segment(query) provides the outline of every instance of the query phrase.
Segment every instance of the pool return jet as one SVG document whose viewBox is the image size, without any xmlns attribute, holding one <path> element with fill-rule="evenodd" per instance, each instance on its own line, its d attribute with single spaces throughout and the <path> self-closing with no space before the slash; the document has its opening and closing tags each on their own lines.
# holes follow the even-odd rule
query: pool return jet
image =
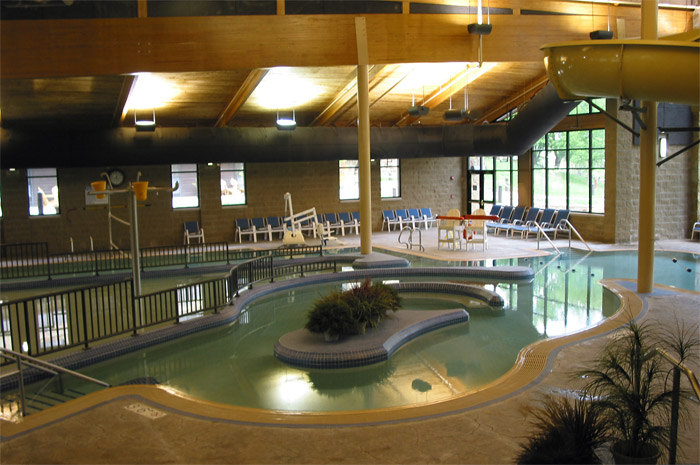
<svg viewBox="0 0 700 465">
<path fill-rule="evenodd" d="M 112 218 L 116 219 L 126 225 L 130 226 L 131 251 L 132 261 L 131 259 L 134 288 L 134 297 L 141 296 L 140 251 L 138 229 L 138 221 L 137 202 L 147 200 L 147 191 L 160 191 L 175 192 L 179 187 L 177 180 L 174 187 L 148 187 L 148 181 L 140 181 L 141 172 L 138 172 L 136 182 L 130 182 L 125 189 L 114 189 L 107 175 L 107 181 L 98 181 L 91 183 L 93 191 L 88 193 L 88 195 L 95 195 L 99 199 L 113 195 L 126 193 L 129 197 L 128 205 L 129 217 L 129 222 L 120 219 L 115 217 L 111 214 L 110 201 L 108 201 L 110 230 L 110 247 L 117 247 L 112 243 L 111 230 L 111 222 Z M 109 189 L 106 188 L 109 182 Z"/>
</svg>

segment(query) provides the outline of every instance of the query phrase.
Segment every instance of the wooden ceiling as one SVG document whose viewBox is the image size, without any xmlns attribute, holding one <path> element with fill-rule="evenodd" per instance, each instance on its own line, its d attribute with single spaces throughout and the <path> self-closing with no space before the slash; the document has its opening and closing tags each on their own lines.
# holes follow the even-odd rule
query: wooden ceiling
<svg viewBox="0 0 700 465">
<path fill-rule="evenodd" d="M 158 127 L 273 127 L 278 113 L 289 117 L 293 109 L 298 126 L 354 126 L 357 120 L 355 74 L 357 55 L 353 14 L 285 14 L 292 2 L 276 0 L 276 15 L 229 16 L 149 17 L 147 0 L 123 0 L 135 2 L 136 17 L 59 19 L 2 19 L 1 29 L 0 105 L 2 129 L 57 127 L 108 128 L 134 126 L 134 111 L 125 106 L 134 89 L 136 72 L 149 72 L 173 92 L 154 110 Z M 639 34 L 639 7 L 623 2 L 616 6 L 591 2 L 531 0 L 490 0 L 490 7 L 501 14 L 489 15 L 494 33 L 483 37 L 483 67 L 478 67 L 478 37 L 467 34 L 466 25 L 475 21 L 475 15 L 453 11 L 473 12 L 476 0 L 389 1 L 400 10 L 397 14 L 366 14 L 370 68 L 370 119 L 373 126 L 477 124 L 494 119 L 530 98 L 546 81 L 540 46 L 544 43 L 588 38 L 589 31 L 610 26 L 617 36 L 632 37 Z M 668 34 L 685 31 L 692 20 L 689 9 L 663 7 L 659 12 L 659 34 Z M 466 97 L 469 109 L 481 114 L 479 119 L 458 123 L 444 121 L 443 114 L 448 108 L 464 109 Z M 406 113 L 412 104 L 430 106 L 430 113 L 418 119 Z M 413 14 L 425 6 L 442 8 L 438 14 Z M 35 2 L 38 9 L 39 0 L 13 0 L 16 8 Z"/>
</svg>

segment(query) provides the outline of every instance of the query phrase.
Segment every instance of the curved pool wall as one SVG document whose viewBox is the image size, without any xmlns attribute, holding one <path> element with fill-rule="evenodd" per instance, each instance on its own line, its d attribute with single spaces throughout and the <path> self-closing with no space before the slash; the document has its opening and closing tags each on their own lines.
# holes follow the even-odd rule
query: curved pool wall
<svg viewBox="0 0 700 465">
<path fill-rule="evenodd" d="M 427 277 L 445 277 L 483 279 L 490 281 L 506 281 L 520 283 L 530 282 L 535 274 L 531 268 L 515 266 L 492 268 L 473 267 L 387 268 L 379 268 L 314 275 L 269 283 L 255 283 L 250 290 L 241 293 L 232 306 L 227 307 L 218 313 L 205 316 L 178 324 L 173 324 L 141 334 L 137 337 L 128 337 L 94 347 L 87 351 L 78 351 L 52 359 L 51 362 L 72 370 L 76 370 L 100 362 L 174 340 L 189 335 L 235 322 L 247 306 L 257 300 L 274 293 L 303 286 L 344 281 L 359 281 L 368 278 Z M 0 389 L 13 389 L 19 384 L 16 376 L 5 376 L 0 381 Z M 30 369 L 25 371 L 25 381 L 29 383 L 48 376 L 43 372 Z"/>
</svg>

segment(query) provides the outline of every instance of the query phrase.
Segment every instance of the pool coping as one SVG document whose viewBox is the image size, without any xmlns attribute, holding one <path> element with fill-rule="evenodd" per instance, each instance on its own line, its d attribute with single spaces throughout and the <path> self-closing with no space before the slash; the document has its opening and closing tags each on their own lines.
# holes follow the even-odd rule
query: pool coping
<svg viewBox="0 0 700 465">
<path fill-rule="evenodd" d="M 619 297 L 621 302 L 619 309 L 610 317 L 591 328 L 565 336 L 547 339 L 528 346 L 521 351 L 514 366 L 505 375 L 483 387 L 448 400 L 402 407 L 397 407 L 364 411 L 323 412 L 290 412 L 237 407 L 193 398 L 163 386 L 122 386 L 99 391 L 22 419 L 17 424 L 2 420 L 2 435 L 0 441 L 6 441 L 59 422 L 108 403 L 128 399 L 137 399 L 164 411 L 183 416 L 210 421 L 248 425 L 288 427 L 343 427 L 386 424 L 442 417 L 488 406 L 516 396 L 542 381 L 552 370 L 556 356 L 562 349 L 578 343 L 608 335 L 630 321 L 643 317 L 648 311 L 648 297 L 678 294 L 700 295 L 698 292 L 661 285 L 654 285 L 654 292 L 647 294 L 638 294 L 632 288 L 637 281 L 629 279 L 605 279 L 600 283 Z"/>
</svg>

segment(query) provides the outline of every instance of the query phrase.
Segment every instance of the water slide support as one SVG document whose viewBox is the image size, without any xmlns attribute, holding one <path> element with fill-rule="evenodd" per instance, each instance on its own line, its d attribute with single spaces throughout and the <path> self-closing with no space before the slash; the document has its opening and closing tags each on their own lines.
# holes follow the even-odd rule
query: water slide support
<svg viewBox="0 0 700 465">
<path fill-rule="evenodd" d="M 657 142 L 657 101 L 645 100 L 641 103 L 646 112 L 645 116 L 646 128 L 641 130 L 640 147 L 639 239 L 638 246 L 638 259 L 637 292 L 642 293 L 649 293 L 653 291 L 654 259 L 655 216 Z M 641 10 L 642 16 L 642 40 L 658 40 L 658 0 L 648 0 L 642 2 Z"/>
</svg>

